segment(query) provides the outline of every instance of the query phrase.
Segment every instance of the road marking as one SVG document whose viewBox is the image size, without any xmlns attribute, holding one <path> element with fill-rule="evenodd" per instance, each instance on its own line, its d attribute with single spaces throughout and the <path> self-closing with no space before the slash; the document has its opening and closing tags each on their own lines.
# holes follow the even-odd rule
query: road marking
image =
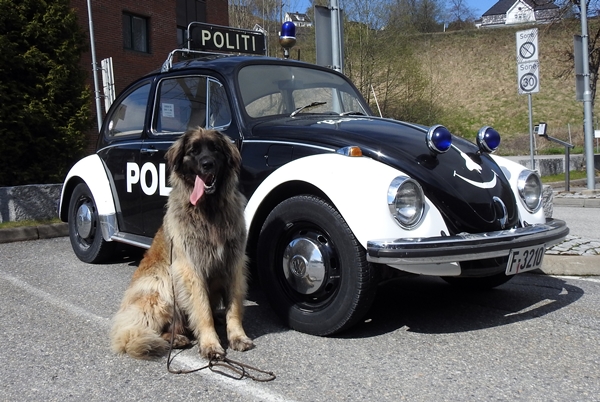
<svg viewBox="0 0 600 402">
<path fill-rule="evenodd" d="M 4 280 L 36 297 L 72 314 L 100 324 L 108 329 L 110 325 L 110 319 L 96 315 L 86 310 L 52 295 L 28 283 L 5 272 L 0 271 L 0 279 Z M 202 375 L 205 379 L 219 383 L 226 388 L 246 397 L 250 400 L 259 400 L 267 402 L 293 402 L 295 401 L 279 394 L 267 391 L 248 379 L 240 381 L 232 379 L 210 372 L 202 373 L 198 372 L 197 375 Z M 205 364 L 206 362 L 197 357 L 196 359 L 189 356 L 178 356 L 175 362 L 189 369 L 196 368 Z"/>
<path fill-rule="evenodd" d="M 88 320 L 103 324 L 109 324 L 110 319 L 93 314 L 86 310 L 60 299 L 48 293 L 29 284 L 24 281 L 2 271 L 0 271 L 0 278 L 3 279 L 33 295 L 59 308 L 70 312 L 77 316 L 80 316 Z"/>
<path fill-rule="evenodd" d="M 574 276 L 554 275 L 549 275 L 552 277 L 559 279 L 568 279 L 579 280 L 597 283 L 600 283 L 600 279 L 587 277 L 578 276 Z"/>
</svg>

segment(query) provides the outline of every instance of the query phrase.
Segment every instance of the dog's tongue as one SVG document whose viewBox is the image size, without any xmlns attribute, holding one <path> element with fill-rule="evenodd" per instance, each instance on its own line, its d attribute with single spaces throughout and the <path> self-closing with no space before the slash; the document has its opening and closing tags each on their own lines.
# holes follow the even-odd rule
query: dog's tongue
<svg viewBox="0 0 600 402">
<path fill-rule="evenodd" d="M 198 176 L 196 176 L 195 181 L 194 188 L 191 194 L 190 195 L 190 200 L 191 204 L 195 206 L 200 198 L 203 196 L 204 192 L 204 181 Z"/>
</svg>

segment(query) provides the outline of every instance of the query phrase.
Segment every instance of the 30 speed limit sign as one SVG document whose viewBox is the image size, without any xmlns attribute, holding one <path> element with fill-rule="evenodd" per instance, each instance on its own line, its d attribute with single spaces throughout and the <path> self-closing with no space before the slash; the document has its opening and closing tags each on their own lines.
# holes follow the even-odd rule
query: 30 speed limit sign
<svg viewBox="0 0 600 402">
<path fill-rule="evenodd" d="M 518 88 L 519 94 L 539 93 L 539 62 L 537 61 L 527 63 L 520 63 L 517 65 L 518 71 Z"/>
</svg>

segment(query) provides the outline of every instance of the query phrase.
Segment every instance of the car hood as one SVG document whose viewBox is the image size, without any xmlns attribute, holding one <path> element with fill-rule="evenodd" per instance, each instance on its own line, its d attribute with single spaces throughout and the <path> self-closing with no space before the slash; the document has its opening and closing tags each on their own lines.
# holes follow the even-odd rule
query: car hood
<svg viewBox="0 0 600 402">
<path fill-rule="evenodd" d="M 479 152 L 478 147 L 466 140 L 453 136 L 453 145 L 449 151 L 435 156 L 428 148 L 426 138 L 428 127 L 420 126 L 394 120 L 365 116 L 337 116 L 309 115 L 299 117 L 278 119 L 257 124 L 252 129 L 253 139 L 306 143 L 337 149 L 348 146 L 359 146 L 365 155 L 402 171 L 420 183 L 426 195 L 440 210 L 452 235 L 460 232 L 475 233 L 499 230 L 518 226 L 518 215 L 515 198 L 508 182 L 501 169 L 489 155 Z"/>
</svg>

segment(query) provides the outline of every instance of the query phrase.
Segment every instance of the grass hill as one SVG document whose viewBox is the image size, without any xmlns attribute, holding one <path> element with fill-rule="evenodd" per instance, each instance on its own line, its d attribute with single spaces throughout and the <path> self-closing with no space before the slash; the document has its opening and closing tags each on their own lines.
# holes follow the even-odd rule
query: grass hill
<svg viewBox="0 0 600 402">
<path fill-rule="evenodd" d="M 453 132 L 471 139 L 482 125 L 491 125 L 503 135 L 502 154 L 529 154 L 529 128 L 528 95 L 519 95 L 517 85 L 516 32 L 532 26 L 472 30 L 414 36 L 415 54 L 423 69 L 429 76 L 438 102 L 445 112 L 441 123 L 447 125 Z M 540 92 L 532 95 L 533 123 L 544 121 L 549 125 L 549 135 L 571 142 L 578 146 L 583 146 L 583 104 L 575 100 L 575 77 L 572 64 L 565 54 L 573 50 L 573 35 L 581 33 L 579 23 L 562 23 L 555 25 L 537 25 L 540 68 Z M 547 141 L 536 139 L 538 151 L 553 145 Z M 564 71 L 569 71 L 565 78 L 559 77 Z"/>
</svg>

